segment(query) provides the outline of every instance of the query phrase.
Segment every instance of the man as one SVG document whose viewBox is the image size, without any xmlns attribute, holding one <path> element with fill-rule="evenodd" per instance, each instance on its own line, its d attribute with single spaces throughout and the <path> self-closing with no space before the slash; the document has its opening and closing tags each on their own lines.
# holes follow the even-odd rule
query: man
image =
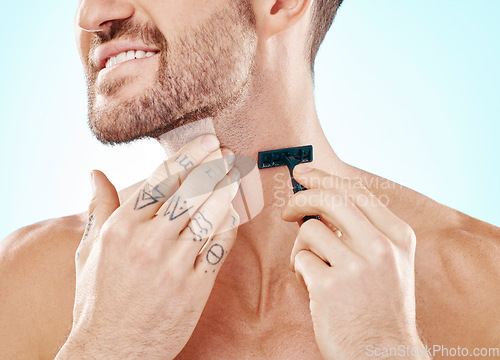
<svg viewBox="0 0 500 360">
<path fill-rule="evenodd" d="M 452 210 L 404 187 L 343 163 L 328 144 L 315 114 L 311 73 L 314 57 L 339 5 L 336 1 L 308 0 L 195 1 L 81 0 L 76 21 L 79 48 L 89 83 L 89 117 L 92 130 L 103 142 L 116 143 L 147 136 L 160 138 L 170 156 L 145 182 L 118 193 L 102 173 L 93 171 L 94 194 L 88 213 L 43 223 L 19 230 L 1 243 L 0 280 L 0 346 L 2 359 L 142 358 L 147 359 L 359 359 L 368 357 L 429 358 L 427 353 L 385 354 L 386 349 L 420 349 L 423 344 L 458 350 L 492 349 L 499 347 L 500 325 L 499 241 L 500 229 Z M 233 153 L 255 159 L 259 151 L 295 146 L 313 144 L 316 155 L 310 170 L 300 165 L 293 174 L 308 190 L 288 195 L 284 205 L 275 190 L 283 168 L 247 172 L 234 159 Z M 259 215 L 238 226 L 246 211 L 230 202 L 262 196 L 265 205 Z M 497 359 L 499 353 L 476 353 L 468 358 Z M 320 215 L 320 220 L 301 221 L 307 215 Z M 455 355 L 437 352 L 433 358 L 448 358 Z"/>
</svg>

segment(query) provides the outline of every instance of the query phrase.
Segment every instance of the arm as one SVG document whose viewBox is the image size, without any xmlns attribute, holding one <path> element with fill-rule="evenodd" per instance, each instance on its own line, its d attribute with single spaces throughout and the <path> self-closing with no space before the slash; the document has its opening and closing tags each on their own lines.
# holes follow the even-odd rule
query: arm
<svg viewBox="0 0 500 360">
<path fill-rule="evenodd" d="M 65 228 L 73 227 L 74 220 L 63 219 L 63 220 L 50 221 L 34 225 L 18 230 L 0 242 L 0 348 L 1 358 L 10 359 L 39 359 L 51 351 L 45 348 L 49 343 L 44 341 L 47 333 L 53 334 L 58 327 L 58 320 L 51 313 L 49 307 L 54 306 L 64 313 L 64 301 L 68 302 L 66 308 L 70 308 L 72 304 L 71 293 L 66 299 L 58 298 L 54 303 L 54 298 L 60 294 L 53 294 L 53 289 L 58 288 L 60 278 L 64 273 L 75 274 L 70 271 L 60 269 L 66 265 L 55 263 L 55 256 L 61 255 L 60 248 L 54 251 L 57 239 L 62 234 L 67 234 Z M 41 254 L 54 254 L 54 257 L 45 255 Z M 59 321 L 63 328 L 65 324 Z"/>
<path fill-rule="evenodd" d="M 301 226 L 291 256 L 291 267 L 309 291 L 311 313 L 317 342 L 324 359 L 359 359 L 371 356 L 378 358 L 396 358 L 405 356 L 395 351 L 391 353 L 384 350 L 405 348 L 422 349 L 422 344 L 416 328 L 414 259 L 416 239 L 412 228 L 395 215 L 360 183 L 337 177 L 315 169 L 304 172 L 308 168 L 302 164 L 294 169 L 294 178 L 309 189 L 293 195 L 281 215 L 285 221 L 299 221 Z M 312 219 L 301 224 L 301 219 L 307 215 L 320 215 L 320 220 Z M 424 352 L 411 358 L 429 360 L 428 355 Z M 372 348 L 381 350 L 370 354 Z"/>
<path fill-rule="evenodd" d="M 232 152 L 226 149 L 221 152 L 217 142 L 207 149 L 203 142 L 204 136 L 194 140 L 159 167 L 131 198 L 121 204 L 115 188 L 101 172 L 93 171 L 94 190 L 86 229 L 75 255 L 76 275 L 76 288 L 72 331 L 55 359 L 92 358 L 121 359 L 174 359 L 183 348 L 191 336 L 211 292 L 216 276 L 236 238 L 238 216 L 230 203 L 238 191 L 239 174 L 236 168 L 232 168 Z"/>
</svg>

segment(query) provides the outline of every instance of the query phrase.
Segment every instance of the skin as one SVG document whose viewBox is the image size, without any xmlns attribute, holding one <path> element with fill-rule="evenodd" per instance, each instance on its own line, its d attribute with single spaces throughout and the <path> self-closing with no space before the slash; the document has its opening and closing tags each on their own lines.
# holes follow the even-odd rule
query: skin
<svg viewBox="0 0 500 360">
<path fill-rule="evenodd" d="M 210 134 L 187 144 L 176 157 L 170 159 L 155 172 L 127 202 L 121 204 L 114 188 L 101 172 L 93 172 L 94 195 L 90 207 L 86 231 L 76 255 L 76 269 L 77 285 L 71 335 L 56 359 L 72 358 L 82 355 L 111 358 L 174 358 L 184 347 L 200 317 L 218 271 L 234 243 L 239 217 L 230 204 L 238 189 L 239 172 L 229 159 L 235 157 L 228 149 L 223 150 L 224 161 L 222 161 L 217 139 Z M 205 232 L 214 234 L 204 241 Z M 143 345 L 152 341 L 148 348 Z M 207 191 L 199 193 L 204 186 Z"/>
<path fill-rule="evenodd" d="M 139 220 L 137 210 L 133 210 L 143 185 L 139 184 L 116 194 L 112 185 L 99 172 L 93 172 L 98 186 L 89 213 L 98 210 L 90 227 L 87 213 L 41 223 L 22 229 L 0 243 L 0 293 L 8 295 L 0 297 L 0 347 L 7 358 L 40 359 L 65 358 L 82 351 L 110 358 L 113 354 L 139 356 L 139 351 L 148 351 L 147 356 L 182 359 L 229 359 L 242 357 L 265 359 L 359 359 L 368 338 L 379 346 L 428 344 L 450 347 L 498 347 L 500 307 L 499 257 L 500 229 L 437 203 L 423 195 L 342 162 L 324 136 L 315 112 L 309 65 L 303 56 L 304 39 L 310 7 L 309 1 L 252 1 L 256 17 L 256 74 L 239 105 L 231 107 L 212 118 L 221 146 L 256 159 L 259 150 L 313 144 L 316 157 L 310 166 L 317 170 L 297 177 L 310 190 L 293 195 L 287 182 L 285 200 L 276 195 L 285 167 L 260 171 L 265 207 L 259 215 L 239 228 L 211 290 L 185 277 L 161 292 L 147 287 L 149 279 L 157 277 L 162 264 L 139 263 L 151 276 L 134 272 L 111 252 L 97 252 L 98 247 L 84 248 L 89 242 L 111 246 L 144 241 L 139 230 L 124 233 L 100 231 L 108 219 L 125 219 L 157 229 L 151 213 Z M 195 23 L 202 20 L 205 13 L 195 2 L 163 2 L 164 8 L 154 8 L 154 4 L 124 2 L 108 3 L 87 2 L 86 16 L 99 24 L 106 20 L 127 17 L 137 8 L 137 16 L 149 17 L 165 34 L 168 26 L 182 26 L 171 19 L 189 19 Z M 102 254 L 108 254 L 107 264 L 123 265 L 118 273 L 137 276 L 116 277 L 115 282 L 131 285 L 121 298 L 111 297 L 101 308 L 87 294 L 96 283 L 105 286 L 110 277 L 91 276 L 92 262 L 104 259 Z M 313 205 L 315 197 L 328 197 L 340 191 L 376 197 L 384 203 L 374 212 L 359 204 L 356 219 L 338 218 L 339 213 L 349 214 L 345 207 L 321 208 Z M 126 326 L 116 326 L 118 319 L 124 324 L 134 308 L 144 309 L 144 297 L 174 307 L 149 318 L 159 322 L 165 331 L 149 331 L 132 337 Z M 197 300 L 172 305 L 181 283 L 197 291 Z M 174 321 L 166 315 L 177 309 L 177 320 L 182 318 L 185 305 L 195 316 L 181 327 L 168 329 Z M 170 158 L 192 139 L 185 133 L 184 141 L 170 142 L 166 150 Z M 329 186 L 327 181 L 319 181 L 316 189 L 312 176 L 318 179 L 333 178 L 351 179 L 348 186 Z M 79 35 L 80 52 L 85 55 L 90 49 L 87 34 L 82 31 Z M 310 212 L 321 216 L 322 223 L 311 220 L 302 225 L 300 218 Z M 245 193 L 258 192 L 257 184 L 242 179 Z M 94 314 L 120 314 L 106 318 L 85 316 L 83 303 Z M 339 250 L 323 250 L 326 244 L 342 246 L 346 256 L 338 257 Z M 139 85 L 124 89 L 118 96 L 134 96 L 129 91 L 141 91 Z M 385 233 L 391 224 L 398 224 L 398 233 Z M 351 266 L 364 258 L 365 268 Z M 335 234 L 334 227 L 343 231 L 340 240 Z M 164 246 L 152 237 L 151 246 Z M 229 201 L 225 201 L 225 213 L 231 209 Z M 209 6 L 220 7 L 223 2 L 216 1 Z M 195 264 L 196 253 L 188 260 Z M 175 273 L 166 269 L 163 276 Z M 374 251 L 374 244 L 384 244 Z M 380 216 L 376 222 L 369 216 Z"/>
</svg>

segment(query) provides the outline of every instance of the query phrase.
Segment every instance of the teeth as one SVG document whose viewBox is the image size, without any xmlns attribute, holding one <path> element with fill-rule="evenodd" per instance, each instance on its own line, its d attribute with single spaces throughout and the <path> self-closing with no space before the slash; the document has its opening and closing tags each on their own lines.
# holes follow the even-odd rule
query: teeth
<svg viewBox="0 0 500 360">
<path fill-rule="evenodd" d="M 156 54 L 154 53 L 156 52 L 145 52 L 141 50 L 133 51 L 135 50 L 130 50 L 126 52 L 123 52 L 115 56 L 109 58 L 106 62 L 105 67 L 108 68 L 112 66 L 116 65 L 128 60 L 138 59 L 150 57 Z"/>
<path fill-rule="evenodd" d="M 126 60 L 131 60 L 135 59 L 135 51 L 131 50 L 127 52 L 126 55 Z"/>
<path fill-rule="evenodd" d="M 116 63 L 118 64 L 123 62 L 127 60 L 127 57 L 126 52 L 123 52 L 121 53 L 116 56 Z"/>
</svg>

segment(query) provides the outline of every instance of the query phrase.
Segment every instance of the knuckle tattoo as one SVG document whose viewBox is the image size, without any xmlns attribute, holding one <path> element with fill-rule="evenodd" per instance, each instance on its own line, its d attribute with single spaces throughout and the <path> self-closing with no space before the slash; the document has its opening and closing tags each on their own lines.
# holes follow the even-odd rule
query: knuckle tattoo
<svg viewBox="0 0 500 360">
<path fill-rule="evenodd" d="M 187 201 L 181 198 L 180 194 L 174 194 L 168 202 L 166 210 L 163 216 L 169 216 L 169 220 L 172 221 L 183 215 L 191 209 L 193 205 L 189 206 Z"/>
<path fill-rule="evenodd" d="M 175 162 L 177 163 L 185 169 L 183 170 L 186 170 L 191 167 L 195 165 L 194 164 L 193 162 L 187 154 L 180 154 L 180 155 L 176 157 Z"/>
<path fill-rule="evenodd" d="M 159 184 L 152 188 L 147 182 L 140 191 L 135 204 L 134 209 L 139 210 L 163 200 L 165 196 L 159 189 L 160 184 Z"/>
<path fill-rule="evenodd" d="M 201 241 L 205 238 L 209 236 L 212 229 L 213 229 L 213 225 L 201 212 L 197 212 L 193 217 L 191 223 L 188 228 L 194 236 L 192 241 Z"/>
<path fill-rule="evenodd" d="M 206 257 L 207 262 L 212 265 L 217 265 L 222 259 L 224 255 L 225 251 L 222 245 L 216 243 L 212 245 L 211 246 L 207 252 Z"/>
</svg>

